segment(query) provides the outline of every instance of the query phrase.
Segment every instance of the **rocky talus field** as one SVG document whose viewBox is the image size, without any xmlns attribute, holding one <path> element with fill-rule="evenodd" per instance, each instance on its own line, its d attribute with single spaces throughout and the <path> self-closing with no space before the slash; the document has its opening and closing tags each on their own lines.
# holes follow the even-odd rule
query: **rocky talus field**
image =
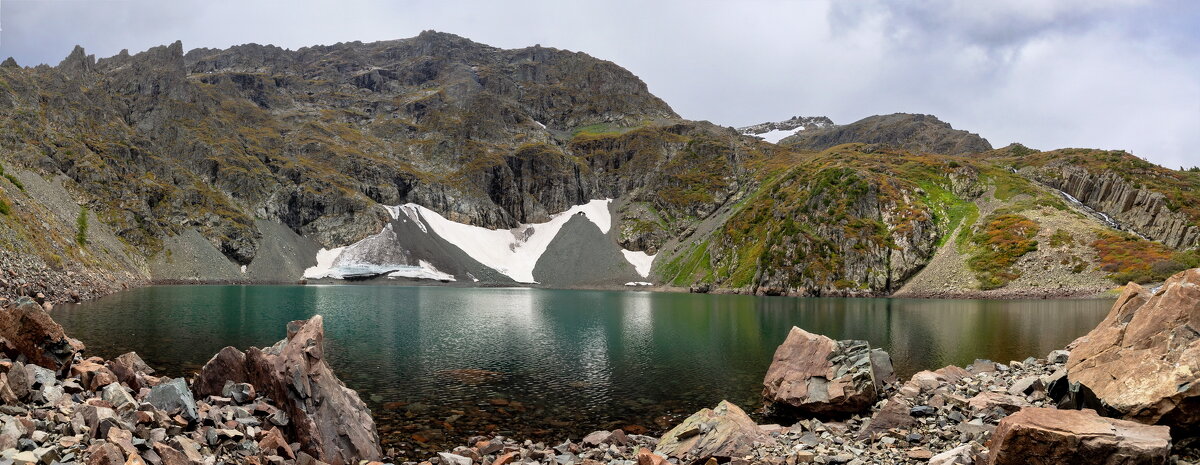
<svg viewBox="0 0 1200 465">
<path fill-rule="evenodd" d="M 895 113 L 840 124 L 822 116 L 803 116 L 736 129 L 681 118 L 636 76 L 616 64 L 581 53 L 540 46 L 503 50 L 450 34 L 427 31 L 414 38 L 369 43 L 351 42 L 289 50 L 268 45 L 186 50 L 181 42 L 100 59 L 77 47 L 58 65 L 24 67 L 9 59 L 0 68 L 0 292 L 9 301 L 25 295 L 53 303 L 77 301 L 152 282 L 209 283 L 357 279 L 487 285 L 611 288 L 627 284 L 666 290 L 800 296 L 1033 297 L 1084 296 L 1109 292 L 1128 281 L 1155 283 L 1182 269 L 1198 266 L 1200 172 L 1159 167 L 1126 152 L 1088 149 L 1033 150 L 1017 144 L 997 149 L 981 136 L 927 115 Z M 563 221 L 597 202 L 606 202 L 604 210 L 587 210 L 589 223 Z M 576 263 L 598 264 L 576 273 L 564 273 Z"/>
</svg>

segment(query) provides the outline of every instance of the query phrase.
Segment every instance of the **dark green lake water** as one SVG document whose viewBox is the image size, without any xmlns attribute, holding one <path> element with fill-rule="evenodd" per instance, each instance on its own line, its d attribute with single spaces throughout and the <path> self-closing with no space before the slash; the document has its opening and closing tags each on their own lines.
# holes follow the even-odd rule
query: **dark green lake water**
<svg viewBox="0 0 1200 465">
<path fill-rule="evenodd" d="M 638 425 L 658 432 L 676 417 L 728 398 L 749 410 L 757 408 L 762 379 L 774 350 L 793 325 L 837 339 L 863 339 L 890 352 L 899 375 L 987 358 L 1004 362 L 1045 355 L 1089 331 L 1103 318 L 1113 300 L 1038 300 L 1026 301 L 791 298 L 631 292 L 350 285 L 321 286 L 156 286 L 120 293 L 81 305 L 57 307 L 52 315 L 93 354 L 109 357 L 133 350 L 159 371 L 174 376 L 196 370 L 223 346 L 268 346 L 285 336 L 285 323 L 319 314 L 325 316 L 327 354 L 336 374 L 371 404 L 387 444 L 409 448 L 421 440 L 429 445 L 458 444 L 473 434 L 490 431 L 526 438 L 577 436 L 596 429 Z"/>
</svg>

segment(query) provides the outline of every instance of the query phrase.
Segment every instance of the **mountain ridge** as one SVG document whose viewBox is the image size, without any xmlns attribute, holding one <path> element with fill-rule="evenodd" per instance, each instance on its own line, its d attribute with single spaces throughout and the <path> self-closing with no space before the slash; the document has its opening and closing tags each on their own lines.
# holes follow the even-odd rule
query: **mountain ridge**
<svg viewBox="0 0 1200 465">
<path fill-rule="evenodd" d="M 1071 250 L 1063 282 L 1075 289 L 1103 290 L 1116 275 L 1151 279 L 1194 256 L 1200 214 L 1189 210 L 1200 180 L 1112 152 L 1038 152 L 1016 146 L 993 150 L 986 140 L 928 115 L 886 114 L 839 126 L 822 117 L 788 120 L 813 126 L 773 144 L 731 128 L 682 119 L 637 77 L 613 63 L 575 52 L 537 46 L 507 50 L 428 30 L 413 38 L 370 43 L 352 42 L 290 50 L 255 44 L 185 51 L 181 42 L 98 59 L 77 46 L 57 67 L 0 68 L 0 162 L 20 179 L 58 179 L 53 195 L 34 196 L 10 181 L 0 180 L 0 200 L 17 212 L 0 216 L 0 240 L 21 275 L 95 276 L 63 288 L 80 288 L 106 280 L 133 285 L 154 281 L 296 281 L 304 268 L 316 265 L 315 250 L 350 246 L 397 225 L 389 206 L 418 204 L 454 222 L 516 232 L 596 199 L 610 199 L 611 229 L 587 242 L 557 237 L 556 256 L 591 243 L 607 264 L 631 252 L 654 256 L 649 280 L 664 288 L 784 295 L 888 295 L 922 274 L 940 250 L 961 256 L 952 288 L 912 290 L 913 295 L 1054 294 L 1021 279 L 1037 252 L 1004 258 L 1005 267 L 977 270 L 966 264 L 1001 243 L 986 234 L 989 222 L 1022 221 L 1054 225 L 1090 238 Z M 1101 257 L 1110 227 L 1082 209 L 1099 211 L 1156 242 L 1133 238 L 1146 253 L 1117 265 Z M 77 220 L 70 210 L 113 232 L 111 240 L 91 245 L 71 238 Z M 562 285 L 581 286 L 635 279 L 626 271 Z M 448 254 L 425 259 L 436 270 L 461 269 Z M 60 211 L 53 221 L 38 223 L 33 212 L 42 207 Z M 5 295 L 29 294 L 33 287 L 0 284 Z M 1057 231 L 1041 231 L 1028 241 L 1048 243 Z M 68 300 L 67 295 L 42 286 L 52 300 Z M 1114 159 L 1099 165 L 1084 159 L 1103 155 Z M 428 249 L 400 238 L 395 246 Z M 1120 180 L 1125 197 L 1109 196 Z M 1060 194 L 1078 197 L 1082 208 Z"/>
</svg>

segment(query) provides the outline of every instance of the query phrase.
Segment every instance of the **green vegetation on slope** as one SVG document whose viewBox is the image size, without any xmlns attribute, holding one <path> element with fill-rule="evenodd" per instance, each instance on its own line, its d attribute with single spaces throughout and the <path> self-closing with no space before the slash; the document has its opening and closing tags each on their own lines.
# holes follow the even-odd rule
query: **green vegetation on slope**
<svg viewBox="0 0 1200 465">
<path fill-rule="evenodd" d="M 974 271 L 982 289 L 986 290 L 999 288 L 1021 276 L 1021 272 L 1012 268 L 1020 257 L 1037 249 L 1039 243 L 1033 239 L 1040 229 L 1037 223 L 1026 217 L 1015 214 L 994 214 L 984 219 L 982 225 L 971 238 L 971 242 L 974 247 L 967 261 L 968 266 Z"/>
<path fill-rule="evenodd" d="M 76 221 L 76 229 L 75 241 L 80 246 L 85 246 L 87 243 L 88 217 L 88 212 L 85 206 L 80 206 L 79 214 Z"/>
<path fill-rule="evenodd" d="M 1194 250 L 1178 252 L 1160 243 L 1145 240 L 1128 233 L 1104 230 L 1098 233 L 1098 238 L 1091 244 L 1099 256 L 1099 266 L 1101 270 L 1110 273 L 1108 277 L 1118 284 L 1124 284 L 1128 282 L 1144 283 L 1161 282 L 1177 272 L 1194 267 L 1200 267 L 1200 252 Z"/>
</svg>

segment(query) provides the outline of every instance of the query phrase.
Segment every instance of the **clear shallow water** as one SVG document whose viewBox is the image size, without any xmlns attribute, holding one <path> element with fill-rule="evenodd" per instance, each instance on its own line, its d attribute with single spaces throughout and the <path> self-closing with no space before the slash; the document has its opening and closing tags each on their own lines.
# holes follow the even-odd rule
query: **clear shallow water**
<svg viewBox="0 0 1200 465">
<path fill-rule="evenodd" d="M 890 352 L 901 377 L 951 364 L 965 365 L 980 357 L 1004 362 L 1043 355 L 1086 333 L 1102 319 L 1113 300 L 1036 300 L 1026 301 L 792 298 L 632 292 L 351 285 L 327 286 L 156 286 L 120 293 L 80 305 L 57 307 L 52 314 L 71 334 L 87 344 L 89 353 L 110 358 L 133 349 L 163 374 L 175 376 L 196 370 L 223 346 L 268 346 L 285 336 L 285 322 L 325 315 L 327 356 L 338 376 L 372 405 L 386 445 L 409 449 L 461 444 L 468 436 L 484 432 L 506 433 L 521 438 L 561 439 L 598 429 L 638 425 L 655 432 L 674 423 L 674 418 L 727 398 L 750 410 L 757 407 L 762 378 L 774 351 L 793 324 L 837 339 L 863 339 Z"/>
</svg>

